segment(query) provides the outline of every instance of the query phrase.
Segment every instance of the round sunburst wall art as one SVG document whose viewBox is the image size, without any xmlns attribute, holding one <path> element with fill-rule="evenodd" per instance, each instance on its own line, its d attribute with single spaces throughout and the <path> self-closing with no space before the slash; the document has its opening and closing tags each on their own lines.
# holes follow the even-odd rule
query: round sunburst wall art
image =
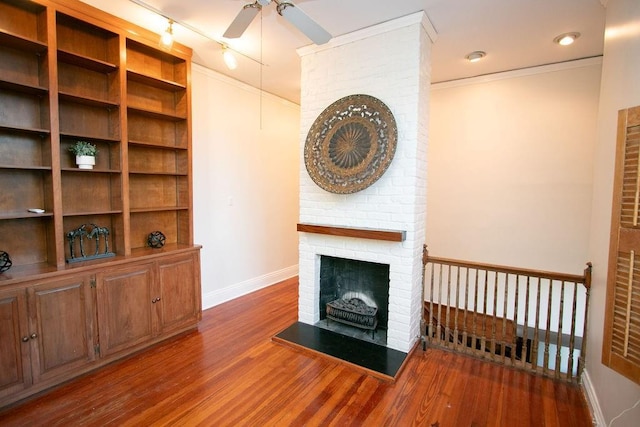
<svg viewBox="0 0 640 427">
<path fill-rule="evenodd" d="M 382 176 L 389 166 L 394 156 L 397 143 L 397 128 L 395 120 L 389 108 L 377 98 L 367 95 L 358 94 L 345 97 L 333 103 L 320 114 L 313 124 L 307 136 L 304 151 L 305 166 L 312 180 L 320 187 L 329 192 L 340 194 L 348 194 L 360 191 L 370 186 Z"/>
</svg>

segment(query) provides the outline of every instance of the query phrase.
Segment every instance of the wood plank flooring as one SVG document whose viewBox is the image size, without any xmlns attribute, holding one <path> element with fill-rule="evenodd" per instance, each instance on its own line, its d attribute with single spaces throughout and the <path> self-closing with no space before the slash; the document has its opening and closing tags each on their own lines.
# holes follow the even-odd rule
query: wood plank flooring
<svg viewBox="0 0 640 427">
<path fill-rule="evenodd" d="M 591 417 L 580 388 L 459 355 L 434 349 L 414 351 L 395 384 L 381 381 L 328 358 L 299 351 L 272 342 L 271 337 L 297 320 L 297 279 L 292 279 L 205 311 L 199 330 L 182 336 L 78 379 L 41 396 L 0 412 L 0 426 L 154 426 L 169 425 L 192 426 L 385 426 L 592 426 Z"/>
</svg>

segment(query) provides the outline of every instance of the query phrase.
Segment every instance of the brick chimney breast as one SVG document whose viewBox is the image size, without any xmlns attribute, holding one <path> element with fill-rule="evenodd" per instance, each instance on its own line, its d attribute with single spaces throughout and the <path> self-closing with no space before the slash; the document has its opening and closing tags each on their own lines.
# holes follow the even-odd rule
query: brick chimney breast
<svg viewBox="0 0 640 427">
<path fill-rule="evenodd" d="M 405 232 L 402 242 L 301 232 L 299 236 L 299 321 L 313 325 L 320 320 L 320 259 L 323 255 L 389 265 L 389 294 L 387 347 L 407 353 L 418 339 L 422 296 L 422 246 L 425 241 L 427 154 L 431 47 L 436 34 L 425 14 L 420 12 L 349 34 L 337 37 L 327 44 L 299 49 L 302 64 L 301 89 L 300 180 L 300 222 L 333 227 L 349 227 L 380 230 L 396 230 Z M 391 111 L 397 124 L 397 144 L 394 157 L 384 174 L 367 188 L 352 194 L 337 194 L 322 189 L 312 180 L 304 166 L 304 149 L 309 129 L 325 108 L 341 98 L 355 94 L 364 94 L 380 99 Z"/>
</svg>

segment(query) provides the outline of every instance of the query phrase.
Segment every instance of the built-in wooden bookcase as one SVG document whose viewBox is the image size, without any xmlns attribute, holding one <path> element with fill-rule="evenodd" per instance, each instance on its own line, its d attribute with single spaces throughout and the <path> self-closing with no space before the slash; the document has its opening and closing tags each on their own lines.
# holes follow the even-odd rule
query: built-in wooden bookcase
<svg viewBox="0 0 640 427">
<path fill-rule="evenodd" d="M 0 186 L 22 189 L 0 198 L 0 249 L 10 253 L 14 266 L 11 271 L 40 272 L 52 267 L 65 268 L 70 252 L 65 235 L 85 223 L 109 228 L 110 249 L 118 255 L 127 256 L 148 252 L 147 236 L 154 231 L 160 231 L 166 236 L 165 249 L 193 246 L 189 93 L 190 51 L 166 51 L 117 27 L 49 3 L 0 0 Z M 98 153 L 94 170 L 78 169 L 69 148 L 80 139 L 97 145 Z M 43 214 L 28 213 L 29 208 L 45 209 Z"/>
<path fill-rule="evenodd" d="M 0 393 L 1 407 L 196 326 L 201 316 L 199 247 L 193 243 L 190 120 L 190 70 L 191 50 L 177 43 L 169 50 L 159 49 L 159 36 L 75 0 L 0 0 L 0 250 L 9 253 L 13 266 L 0 275 Z M 71 259 L 71 247 L 77 244 L 66 236 L 85 224 L 108 228 L 108 249 L 85 236 L 83 251 L 96 258 Z M 69 148 L 79 140 L 97 145 L 98 153 L 94 169 L 79 169 Z M 162 248 L 149 248 L 148 235 L 159 230 L 167 237 Z M 45 210 L 41 214 L 28 211 L 35 208 Z"/>
<path fill-rule="evenodd" d="M 84 224 L 94 224 L 110 229 L 110 250 L 119 254 L 125 254 L 125 235 L 124 231 L 121 153 L 121 122 L 120 35 L 64 14 L 56 12 L 56 25 L 60 143 L 63 230 L 74 230 Z M 75 165 L 74 156 L 68 148 L 79 140 L 89 141 L 97 146 L 98 154 L 94 170 L 78 169 Z M 65 259 L 70 256 L 68 245 L 64 245 Z"/>
<path fill-rule="evenodd" d="M 169 245 L 191 245 L 190 186 L 189 182 L 190 166 L 188 131 L 189 125 L 189 115 L 187 85 L 188 62 L 131 40 L 127 40 L 127 95 L 129 178 L 129 195 L 131 214 L 131 246 L 133 251 L 145 247 L 147 234 L 155 229 L 163 230 Z"/>
<path fill-rule="evenodd" d="M 10 251 L 14 265 L 44 264 L 55 263 L 55 246 L 48 243 L 54 239 L 53 214 L 52 144 L 50 122 L 49 61 L 47 38 L 47 8 L 29 2 L 5 1 L 0 4 L 0 185 L 2 192 L 0 199 L 0 250 Z M 30 208 L 45 208 L 46 214 L 29 213 Z"/>
</svg>

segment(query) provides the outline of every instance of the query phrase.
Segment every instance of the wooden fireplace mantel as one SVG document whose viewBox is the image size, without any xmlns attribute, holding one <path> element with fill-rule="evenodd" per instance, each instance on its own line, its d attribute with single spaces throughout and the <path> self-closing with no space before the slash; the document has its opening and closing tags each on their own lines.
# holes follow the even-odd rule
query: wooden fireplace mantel
<svg viewBox="0 0 640 427">
<path fill-rule="evenodd" d="M 339 227 L 322 225 L 318 225 L 302 223 L 297 223 L 297 231 L 311 233 L 345 237 L 351 237 L 385 241 L 400 242 L 404 241 L 406 237 L 406 231 L 364 228 L 348 227 Z"/>
</svg>

